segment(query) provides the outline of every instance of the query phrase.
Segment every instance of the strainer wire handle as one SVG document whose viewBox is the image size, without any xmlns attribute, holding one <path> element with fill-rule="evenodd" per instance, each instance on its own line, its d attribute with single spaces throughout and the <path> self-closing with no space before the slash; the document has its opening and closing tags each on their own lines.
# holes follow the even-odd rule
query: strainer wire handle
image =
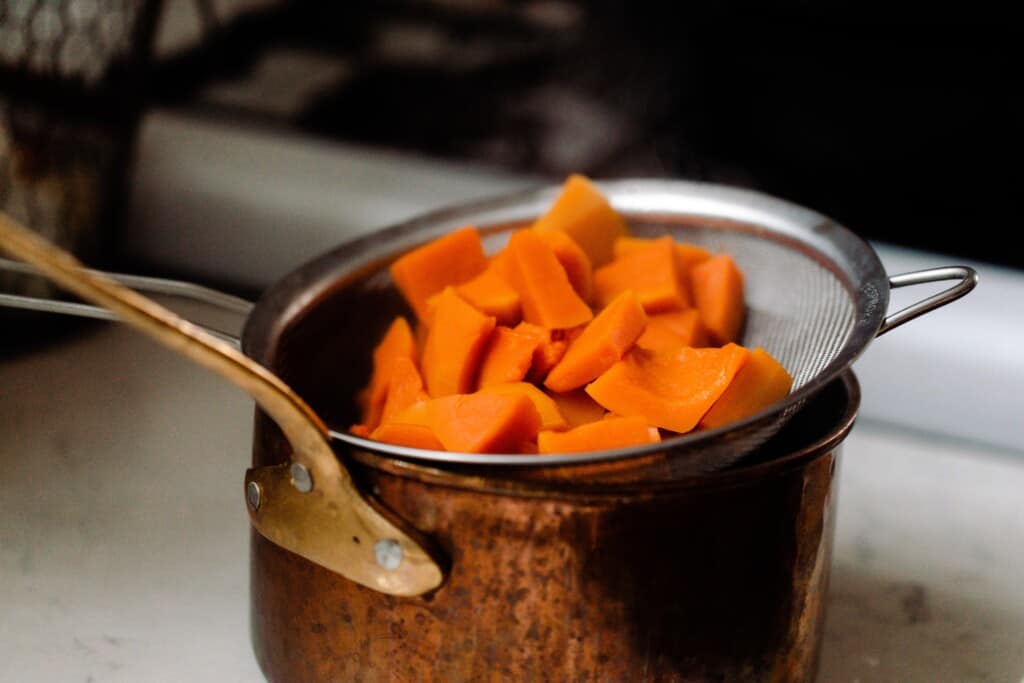
<svg viewBox="0 0 1024 683">
<path fill-rule="evenodd" d="M 139 291 L 169 295 L 210 305 L 225 311 L 245 315 L 250 313 L 254 305 L 251 301 L 191 282 L 178 280 L 89 269 L 85 269 L 87 272 L 104 276 L 126 286 Z M 0 257 L 0 270 L 19 274 L 46 277 L 36 266 Z"/>
<path fill-rule="evenodd" d="M 954 285 L 886 317 L 875 336 L 880 336 L 893 329 L 930 311 L 963 297 L 975 287 L 978 281 L 978 274 L 973 268 L 965 266 L 947 266 L 894 275 L 888 277 L 890 289 L 894 289 L 908 286 L 954 280 L 959 281 Z"/>
<path fill-rule="evenodd" d="M 107 278 L 138 291 L 162 294 L 211 306 L 229 313 L 248 315 L 254 306 L 252 302 L 208 287 L 185 281 L 104 271 L 92 269 L 85 269 L 88 273 Z M 106 308 L 85 303 L 27 295 L 0 293 L 0 306 L 104 320 L 123 322 L 123 318 L 116 313 Z M 32 276 L 47 277 L 39 269 L 32 265 L 0 257 L 0 271 Z M 240 341 L 237 335 L 208 325 L 194 323 L 212 335 L 239 348 Z"/>
</svg>

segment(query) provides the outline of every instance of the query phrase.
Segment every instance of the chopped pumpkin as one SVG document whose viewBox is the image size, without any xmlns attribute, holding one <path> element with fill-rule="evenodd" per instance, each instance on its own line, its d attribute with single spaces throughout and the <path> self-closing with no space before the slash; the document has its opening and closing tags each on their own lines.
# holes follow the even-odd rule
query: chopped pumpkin
<svg viewBox="0 0 1024 683">
<path fill-rule="evenodd" d="M 483 388 L 496 384 L 521 381 L 526 377 L 534 361 L 534 354 L 545 341 L 546 331 L 542 328 L 528 327 L 537 329 L 541 334 L 532 333 L 532 329 L 519 327 L 512 329 L 499 325 L 492 332 L 481 364 L 477 386 Z"/>
<path fill-rule="evenodd" d="M 560 361 L 550 370 L 543 384 L 552 391 L 563 392 L 578 388 L 593 380 L 617 362 L 643 332 L 647 321 L 643 307 L 631 289 L 621 294 L 599 313 L 568 348 Z"/>
<path fill-rule="evenodd" d="M 698 310 L 692 308 L 684 311 L 656 314 L 648 317 L 647 325 L 642 335 L 636 341 L 637 346 L 651 350 L 666 350 L 683 346 L 702 347 L 711 345 L 708 333 L 701 320 Z"/>
<path fill-rule="evenodd" d="M 708 259 L 713 255 L 710 251 L 697 245 L 674 241 L 676 260 L 681 272 L 686 273 L 695 265 Z M 621 237 L 614 243 L 614 258 L 620 258 L 637 250 L 644 248 L 655 240 L 651 238 Z"/>
<path fill-rule="evenodd" d="M 407 447 L 474 453 L 549 454 L 618 448 L 658 442 L 667 433 L 716 428 L 760 411 L 789 393 L 793 380 L 780 363 L 761 348 L 750 350 L 737 344 L 745 314 L 743 274 L 728 253 L 713 255 L 705 248 L 664 237 L 648 239 L 629 237 L 625 222 L 587 178 L 573 174 L 547 212 L 532 224 L 513 231 L 506 246 L 487 258 L 477 231 L 468 226 L 414 249 L 390 266 L 395 284 L 417 316 L 415 337 L 406 318 L 396 317 L 374 350 L 371 378 L 358 396 L 362 421 L 349 427 L 352 434 Z"/>
<path fill-rule="evenodd" d="M 612 259 L 615 239 L 628 235 L 628 230 L 624 219 L 610 204 L 597 187 L 585 176 L 573 173 L 565 182 L 559 194 L 547 211 L 534 222 L 533 227 L 536 231 L 561 231 L 567 234 L 587 255 L 593 267 L 599 267 Z"/>
<path fill-rule="evenodd" d="M 556 230 L 537 231 L 538 233 L 555 255 L 557 259 L 564 269 L 572 287 L 583 301 L 587 302 L 591 299 L 593 288 L 593 270 L 590 259 L 580 246 L 564 232 Z"/>
<path fill-rule="evenodd" d="M 373 350 L 373 369 L 367 389 L 362 395 L 363 423 L 370 430 L 374 429 L 380 421 L 391 380 L 394 362 L 403 357 L 415 361 L 417 355 L 416 344 L 410 325 L 404 317 L 399 316 L 394 319 L 382 339 Z"/>
<path fill-rule="evenodd" d="M 391 420 L 399 413 L 414 404 L 428 399 L 420 373 L 412 359 L 404 356 L 395 359 L 392 366 L 391 378 L 380 422 L 385 423 Z"/>
<path fill-rule="evenodd" d="M 421 364 L 423 377 L 428 393 L 433 397 L 467 393 L 473 390 L 481 358 L 490 335 L 495 325 L 494 317 L 482 314 L 461 298 L 450 286 L 439 297 L 424 347 Z"/>
<path fill-rule="evenodd" d="M 656 352 L 635 348 L 606 372 L 586 387 L 587 393 L 608 410 L 627 416 L 642 416 L 650 425 L 681 433 L 691 431 L 731 382 L 749 353 L 747 349 L 733 343 L 721 348 L 683 348 L 667 352 Z"/>
<path fill-rule="evenodd" d="M 633 289 L 648 314 L 685 309 L 691 306 L 689 287 L 685 278 L 681 276 L 675 257 L 674 244 L 671 238 L 667 236 L 651 242 L 643 248 L 631 252 L 597 269 L 594 274 L 594 300 L 596 305 L 603 308 L 624 291 Z"/>
<path fill-rule="evenodd" d="M 520 230 L 512 234 L 506 249 L 509 253 L 512 284 L 521 297 L 524 321 L 552 329 L 562 329 L 574 327 L 587 322 L 594 316 L 591 309 L 576 292 L 570 282 L 565 270 L 544 240 L 531 230 Z"/>
<path fill-rule="evenodd" d="M 396 422 L 385 422 L 374 430 L 370 438 L 386 443 L 407 447 L 434 450 L 444 450 L 443 446 L 430 428 L 422 425 L 400 423 Z"/>
<path fill-rule="evenodd" d="M 551 392 L 548 394 L 556 404 L 561 414 L 565 419 L 569 427 L 575 427 L 602 419 L 607 411 L 582 389 L 562 393 Z"/>
<path fill-rule="evenodd" d="M 763 349 L 754 348 L 725 391 L 700 421 L 699 427 L 703 429 L 715 428 L 744 418 L 757 412 L 780 400 L 789 393 L 793 380 L 791 376 L 781 364 Z"/>
<path fill-rule="evenodd" d="M 519 322 L 521 315 L 521 301 L 518 293 L 501 275 L 497 267 L 491 265 L 474 278 L 456 288 L 457 293 L 469 303 L 482 312 L 495 317 L 498 324 L 509 326 L 514 325 Z"/>
<path fill-rule="evenodd" d="M 419 318 L 424 320 L 428 313 L 427 300 L 447 287 L 467 282 L 484 271 L 487 265 L 487 260 L 478 231 L 474 228 L 467 226 L 423 245 L 405 254 L 392 263 L 390 271 L 396 286 Z"/>
<path fill-rule="evenodd" d="M 652 443 L 660 441 L 660 435 L 657 429 L 649 426 L 643 417 L 614 417 L 582 425 L 563 432 L 541 431 L 538 436 L 538 450 L 540 454 L 566 453 L 621 448 Z"/>
<path fill-rule="evenodd" d="M 692 268 L 690 273 L 695 305 L 714 342 L 719 345 L 738 340 L 745 314 L 744 295 L 744 279 L 742 273 L 730 255 L 723 252 Z"/>
<path fill-rule="evenodd" d="M 534 353 L 533 364 L 527 378 L 531 381 L 539 383 L 543 382 L 552 368 L 559 362 L 567 351 L 568 345 L 566 341 L 553 338 L 549 335 L 541 344 Z"/>
<path fill-rule="evenodd" d="M 477 393 L 486 394 L 515 394 L 525 396 L 532 401 L 539 414 L 541 421 L 540 428 L 546 430 L 560 430 L 568 427 L 568 423 L 562 415 L 557 405 L 553 399 L 532 383 L 526 382 L 514 382 L 510 383 L 491 385 L 480 389 Z"/>
<path fill-rule="evenodd" d="M 423 404 L 429 426 L 446 450 L 455 452 L 476 453 L 518 453 L 526 443 L 535 440 L 540 428 L 541 418 L 532 401 L 523 394 L 475 392 L 471 394 L 460 394 L 433 399 Z"/>
</svg>

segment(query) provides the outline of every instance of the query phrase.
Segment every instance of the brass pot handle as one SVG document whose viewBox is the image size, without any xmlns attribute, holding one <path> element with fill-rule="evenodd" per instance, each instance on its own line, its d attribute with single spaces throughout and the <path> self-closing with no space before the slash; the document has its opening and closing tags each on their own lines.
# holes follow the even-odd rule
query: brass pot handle
<svg viewBox="0 0 1024 683">
<path fill-rule="evenodd" d="M 331 448 L 328 429 L 307 404 L 278 377 L 225 342 L 209 334 L 151 300 L 109 278 L 87 271 L 74 257 L 0 212 L 0 246 L 13 256 L 32 265 L 61 287 L 118 315 L 122 321 L 179 354 L 225 378 L 249 394 L 282 430 L 293 450 L 291 463 L 246 470 L 245 497 L 253 526 L 270 541 L 362 585 L 389 594 L 407 596 L 422 594 L 439 586 L 444 576 L 439 564 L 411 534 L 397 526 L 366 501 Z"/>
</svg>

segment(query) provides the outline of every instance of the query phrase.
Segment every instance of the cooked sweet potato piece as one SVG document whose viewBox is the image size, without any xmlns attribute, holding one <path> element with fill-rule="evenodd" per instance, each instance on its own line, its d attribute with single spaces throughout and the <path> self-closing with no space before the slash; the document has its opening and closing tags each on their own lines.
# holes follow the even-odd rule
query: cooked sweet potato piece
<svg viewBox="0 0 1024 683">
<path fill-rule="evenodd" d="M 627 416 L 641 416 L 654 426 L 682 433 L 691 431 L 728 386 L 749 354 L 746 348 L 731 343 L 721 348 L 684 348 L 666 352 L 654 352 L 635 347 L 624 358 L 586 387 L 587 393 L 608 410 Z"/>
<path fill-rule="evenodd" d="M 563 357 L 568 347 L 568 342 L 548 336 L 534 353 L 533 363 L 527 377 L 529 381 L 536 383 L 542 383 L 550 371 Z"/>
<path fill-rule="evenodd" d="M 640 337 L 635 342 L 638 347 L 653 351 L 669 350 L 686 346 L 682 342 L 680 336 L 663 326 L 653 325 L 648 323 Z"/>
<path fill-rule="evenodd" d="M 429 427 L 420 425 L 395 422 L 385 422 L 374 430 L 370 438 L 383 442 L 401 446 L 433 450 L 444 450 L 443 446 Z"/>
<path fill-rule="evenodd" d="M 540 454 L 569 453 L 620 448 L 651 443 L 660 441 L 660 435 L 657 429 L 649 426 L 642 417 L 615 417 L 579 426 L 564 432 L 541 431 L 538 436 L 538 450 Z"/>
<path fill-rule="evenodd" d="M 361 394 L 360 399 L 363 423 L 371 431 L 379 424 L 390 385 L 394 361 L 399 358 L 407 358 L 415 364 L 417 356 L 416 344 L 410 325 L 404 317 L 397 316 L 373 351 L 373 370 L 367 387 Z"/>
<path fill-rule="evenodd" d="M 526 376 L 534 362 L 534 354 L 545 341 L 547 331 L 531 325 L 527 328 L 518 327 L 514 329 L 498 326 L 492 332 L 482 359 L 477 386 L 481 388 L 497 384 L 522 381 Z M 535 333 L 530 328 L 540 331 L 543 335 Z"/>
<path fill-rule="evenodd" d="M 541 424 L 541 418 L 533 402 L 523 394 L 508 394 L 477 392 L 470 394 L 455 395 L 431 400 L 423 404 L 429 425 L 446 450 L 456 452 L 479 453 L 519 453 L 527 443 L 535 440 Z"/>
<path fill-rule="evenodd" d="M 736 421 L 760 411 L 785 397 L 789 392 L 793 381 L 791 376 L 781 364 L 764 349 L 754 348 L 729 385 L 721 396 L 699 422 L 699 428 L 710 429 Z"/>
<path fill-rule="evenodd" d="M 744 318 L 745 310 L 743 274 L 729 254 L 721 253 L 692 268 L 690 274 L 695 306 L 700 313 L 702 321 L 710 333 L 713 342 L 720 345 L 729 342 L 738 341 Z"/>
<path fill-rule="evenodd" d="M 512 264 L 512 284 L 521 297 L 524 320 L 550 329 L 562 329 L 574 327 L 587 322 L 593 317 L 593 313 L 587 304 L 581 299 L 572 286 L 564 269 L 557 259 L 554 253 L 536 233 L 530 230 L 520 230 L 511 235 L 507 248 Z"/>
<path fill-rule="evenodd" d="M 617 296 L 627 290 L 633 290 L 648 314 L 685 309 L 691 306 L 689 288 L 685 278 L 680 275 L 671 238 L 666 236 L 652 242 L 644 248 L 633 251 L 597 269 L 594 274 L 594 300 L 597 307 L 604 308 Z"/>
<path fill-rule="evenodd" d="M 430 398 L 424 389 L 423 380 L 414 362 L 409 358 L 403 356 L 395 359 L 392 366 L 392 374 L 380 422 L 383 424 L 391 420 L 396 415 L 415 403 L 426 400 Z"/>
<path fill-rule="evenodd" d="M 484 315 L 462 299 L 453 287 L 444 290 L 438 300 L 423 352 L 421 365 L 424 380 L 428 393 L 433 397 L 467 393 L 473 390 L 482 355 L 490 335 L 495 326 L 495 317 Z"/>
<path fill-rule="evenodd" d="M 349 432 L 354 435 L 363 438 L 371 438 L 372 431 L 366 425 L 361 423 L 357 423 L 350 427 Z"/>
<path fill-rule="evenodd" d="M 423 245 L 405 254 L 392 263 L 390 272 L 397 287 L 419 318 L 424 320 L 427 313 L 427 299 L 440 292 L 447 286 L 463 284 L 483 272 L 488 264 L 477 229 L 467 226 Z"/>
<path fill-rule="evenodd" d="M 559 430 L 567 428 L 568 424 L 554 400 L 533 384 L 528 382 L 513 382 L 509 383 L 491 385 L 480 389 L 477 393 L 510 394 L 523 395 L 530 399 L 537 410 L 541 420 L 540 429 L 549 430 Z"/>
<path fill-rule="evenodd" d="M 567 349 L 565 354 L 549 373 L 544 381 L 546 387 L 557 392 L 566 392 L 582 386 L 598 377 L 622 357 L 644 330 L 647 317 L 639 300 L 632 290 L 627 290 L 618 296 L 593 319 Z"/>
<path fill-rule="evenodd" d="M 676 259 L 681 273 L 686 273 L 695 265 L 708 259 L 712 256 L 711 252 L 703 247 L 683 242 L 674 241 Z M 614 258 L 619 258 L 650 245 L 656 238 L 622 237 L 616 240 L 614 247 Z"/>
<path fill-rule="evenodd" d="M 569 280 L 574 289 L 583 301 L 589 302 L 591 298 L 593 289 L 593 269 L 589 257 L 575 241 L 564 232 L 556 230 L 537 231 L 539 235 L 551 249 L 564 269 Z"/>
<path fill-rule="evenodd" d="M 521 317 L 521 303 L 519 294 L 499 273 L 497 268 L 492 265 L 487 267 L 482 273 L 465 283 L 456 287 L 456 292 L 469 303 L 486 315 L 494 316 L 498 324 L 509 326 L 517 324 Z"/>
<path fill-rule="evenodd" d="M 563 393 L 548 392 L 548 394 L 555 403 L 570 428 L 597 421 L 603 418 L 607 412 L 604 407 L 597 403 L 584 390 L 581 389 Z"/>
<path fill-rule="evenodd" d="M 585 175 L 571 174 L 563 185 L 560 193 L 546 213 L 537 219 L 533 226 L 538 231 L 558 230 L 564 232 L 578 244 L 588 256 L 593 267 L 599 267 L 612 259 L 614 240 L 629 233 L 625 220 L 610 204 L 597 187 Z"/>
<path fill-rule="evenodd" d="M 667 350 L 684 346 L 703 347 L 710 345 L 710 339 L 707 331 L 700 319 L 699 313 L 696 309 L 692 308 L 684 311 L 657 314 L 648 316 L 647 325 L 643 333 L 636 341 L 637 346 L 651 350 Z"/>
</svg>

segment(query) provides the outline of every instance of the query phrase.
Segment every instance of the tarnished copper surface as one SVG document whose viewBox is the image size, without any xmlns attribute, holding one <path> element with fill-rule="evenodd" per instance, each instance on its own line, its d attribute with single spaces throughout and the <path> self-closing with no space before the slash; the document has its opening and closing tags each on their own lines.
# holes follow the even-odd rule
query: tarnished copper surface
<svg viewBox="0 0 1024 683">
<path fill-rule="evenodd" d="M 607 501 L 517 497 L 442 486 L 377 471 L 362 471 L 365 484 L 400 515 L 435 538 L 451 558 L 450 576 L 439 590 L 421 598 L 395 598 L 370 591 L 322 569 L 254 535 L 252 550 L 252 621 L 255 652 L 266 675 L 273 681 L 811 681 L 817 664 L 832 536 L 834 452 L 825 452 L 799 468 L 746 485 L 635 498 L 610 497 Z"/>
<path fill-rule="evenodd" d="M 860 399 L 853 375 L 848 375 L 802 412 L 757 461 L 731 472 L 656 487 L 623 483 L 590 488 L 509 478 L 509 473 L 451 472 L 369 457 L 349 464 L 359 485 L 436 542 L 451 561 L 447 580 L 437 591 L 418 598 L 395 598 L 362 588 L 253 535 L 251 557 L 251 620 L 254 651 L 270 681 L 813 681 L 821 641 L 835 508 L 833 485 L 840 443 L 851 426 Z M 267 465 L 281 458 L 285 444 L 269 419 L 257 416 L 254 461 Z"/>
</svg>

